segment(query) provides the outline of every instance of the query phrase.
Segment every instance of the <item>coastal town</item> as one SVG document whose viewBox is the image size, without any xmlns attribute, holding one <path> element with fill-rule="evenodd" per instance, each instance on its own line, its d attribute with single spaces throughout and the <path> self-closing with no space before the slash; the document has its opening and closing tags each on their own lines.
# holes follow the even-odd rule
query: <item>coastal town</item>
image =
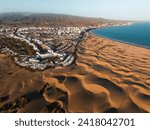
<svg viewBox="0 0 150 130">
<path fill-rule="evenodd" d="M 57 67 L 60 66 L 62 67 L 71 65 L 75 60 L 75 49 L 77 44 L 88 36 L 86 32 L 90 29 L 94 28 L 96 27 L 55 27 L 57 28 L 51 27 L 52 28 L 44 27 L 30 27 L 28 28 L 16 28 L 6 29 L 4 28 L 0 30 L 0 35 L 8 39 L 9 37 L 12 40 L 16 39 L 17 40 L 25 43 L 34 51 L 34 55 L 21 55 L 16 52 L 15 52 L 5 44 L 1 45 L 0 51 L 4 53 L 6 53 L 12 56 L 13 56 L 15 63 L 20 66 L 33 69 L 34 70 L 44 70 L 47 68 Z"/>
<path fill-rule="evenodd" d="M 78 27 L 24 27 L 18 28 L 20 27 L 6 28 L 2 27 L 0 30 L 0 35 L 4 37 L 4 41 L 0 46 L 0 51 L 9 55 L 13 58 L 15 63 L 20 66 L 22 67 L 29 68 L 33 70 L 44 70 L 48 68 L 63 67 L 72 65 L 75 61 L 76 57 L 75 54 L 75 50 L 78 43 L 87 38 L 88 34 L 88 32 L 92 29 L 93 29 L 112 26 L 118 26 L 121 24 L 106 24 L 106 23 L 98 26 Z M 26 48 L 23 47 L 28 46 L 28 52 L 30 49 L 33 53 L 32 54 L 28 54 L 28 53 L 24 54 L 23 52 Z M 16 46 L 15 52 L 9 44 L 10 40 L 10 42 L 14 41 L 13 45 Z M 21 54 L 20 52 L 19 54 L 17 50 L 22 47 Z M 22 41 L 25 45 L 20 46 Z M 128 24 L 122 24 L 122 26 L 124 25 L 128 25 L 131 23 L 126 23 Z M 8 38 L 9 40 L 7 43 Z"/>
</svg>

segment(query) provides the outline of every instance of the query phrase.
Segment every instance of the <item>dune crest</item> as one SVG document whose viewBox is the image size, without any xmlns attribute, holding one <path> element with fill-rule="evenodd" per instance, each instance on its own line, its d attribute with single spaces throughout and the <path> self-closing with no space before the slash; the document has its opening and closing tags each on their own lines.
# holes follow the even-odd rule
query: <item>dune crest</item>
<svg viewBox="0 0 150 130">
<path fill-rule="evenodd" d="M 57 84 L 57 86 L 61 86 L 68 91 L 69 95 L 69 107 L 70 111 L 75 112 L 150 112 L 150 105 L 148 101 L 150 97 L 150 86 L 149 82 L 150 72 L 150 65 L 149 67 L 150 60 L 149 55 L 150 57 L 150 50 L 148 49 L 138 47 L 118 42 L 103 38 L 98 37 L 91 34 L 90 35 L 87 40 L 79 44 L 76 53 L 77 57 L 75 65 L 71 66 L 67 68 L 61 69 L 61 73 L 59 70 L 51 70 L 53 71 L 46 70 L 44 73 L 45 77 L 49 77 L 49 82 Z M 58 78 L 52 79 L 53 77 L 64 76 L 64 80 L 60 84 Z"/>
</svg>

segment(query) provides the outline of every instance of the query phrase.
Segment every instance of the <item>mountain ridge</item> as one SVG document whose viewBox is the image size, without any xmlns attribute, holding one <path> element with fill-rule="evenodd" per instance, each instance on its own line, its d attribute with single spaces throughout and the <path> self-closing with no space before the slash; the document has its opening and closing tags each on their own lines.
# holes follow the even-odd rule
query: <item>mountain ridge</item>
<svg viewBox="0 0 150 130">
<path fill-rule="evenodd" d="M 4 25 L 23 26 L 27 26 L 31 25 L 38 26 L 97 26 L 99 24 L 103 23 L 120 22 L 118 21 L 105 19 L 103 18 L 94 18 L 88 17 L 76 16 L 64 14 L 45 13 L 32 13 L 26 12 L 18 13 L 12 12 L 14 13 L 0 13 L 0 25 Z"/>
</svg>

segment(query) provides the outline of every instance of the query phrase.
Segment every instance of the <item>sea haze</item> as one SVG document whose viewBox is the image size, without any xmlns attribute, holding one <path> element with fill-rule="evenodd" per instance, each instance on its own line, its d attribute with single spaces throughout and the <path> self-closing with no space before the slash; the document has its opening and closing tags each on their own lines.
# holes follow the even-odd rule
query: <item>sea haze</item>
<svg viewBox="0 0 150 130">
<path fill-rule="evenodd" d="M 131 44 L 133 44 L 144 47 L 149 48 L 150 48 L 150 22 L 147 22 L 143 23 L 135 23 L 129 26 L 115 26 L 113 27 L 99 28 L 91 31 L 95 34 L 99 36 L 107 37 L 107 38 L 119 41 L 124 42 Z"/>
</svg>

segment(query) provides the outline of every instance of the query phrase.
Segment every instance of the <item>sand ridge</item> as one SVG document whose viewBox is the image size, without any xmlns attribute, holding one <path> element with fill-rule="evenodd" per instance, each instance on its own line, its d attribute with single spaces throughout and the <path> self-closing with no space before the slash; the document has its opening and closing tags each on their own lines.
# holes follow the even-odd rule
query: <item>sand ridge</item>
<svg viewBox="0 0 150 130">
<path fill-rule="evenodd" d="M 150 60 L 149 55 L 150 57 L 150 50 L 148 49 L 138 47 L 126 44 L 121 43 L 103 38 L 100 38 L 96 36 L 90 35 L 87 40 L 78 45 L 77 54 L 77 59 L 75 65 L 71 67 L 66 70 L 65 75 L 65 79 L 62 84 L 66 87 L 70 94 L 70 109 L 76 112 L 149 112 L 150 110 L 149 97 L 150 99 L 150 86 L 149 82 L 150 72 L 150 65 L 149 67 Z M 53 70 L 49 79 L 52 82 L 51 78 L 62 74 L 57 70 Z M 45 71 L 46 75 L 50 72 Z M 48 80 L 48 75 L 47 79 Z"/>
<path fill-rule="evenodd" d="M 76 56 L 77 56 L 75 64 L 69 67 L 52 69 L 48 69 L 42 72 L 37 71 L 35 72 L 31 72 L 25 69 L 19 67 L 12 63 L 11 59 L 1 53 L 0 58 L 0 85 L 0 91 L 1 89 L 0 98 L 0 108 L 1 112 L 150 112 L 150 64 L 150 50 L 143 48 L 130 45 L 95 36 L 90 33 L 88 39 L 79 44 L 76 50 Z M 14 107 L 17 101 L 18 105 Z"/>
</svg>

